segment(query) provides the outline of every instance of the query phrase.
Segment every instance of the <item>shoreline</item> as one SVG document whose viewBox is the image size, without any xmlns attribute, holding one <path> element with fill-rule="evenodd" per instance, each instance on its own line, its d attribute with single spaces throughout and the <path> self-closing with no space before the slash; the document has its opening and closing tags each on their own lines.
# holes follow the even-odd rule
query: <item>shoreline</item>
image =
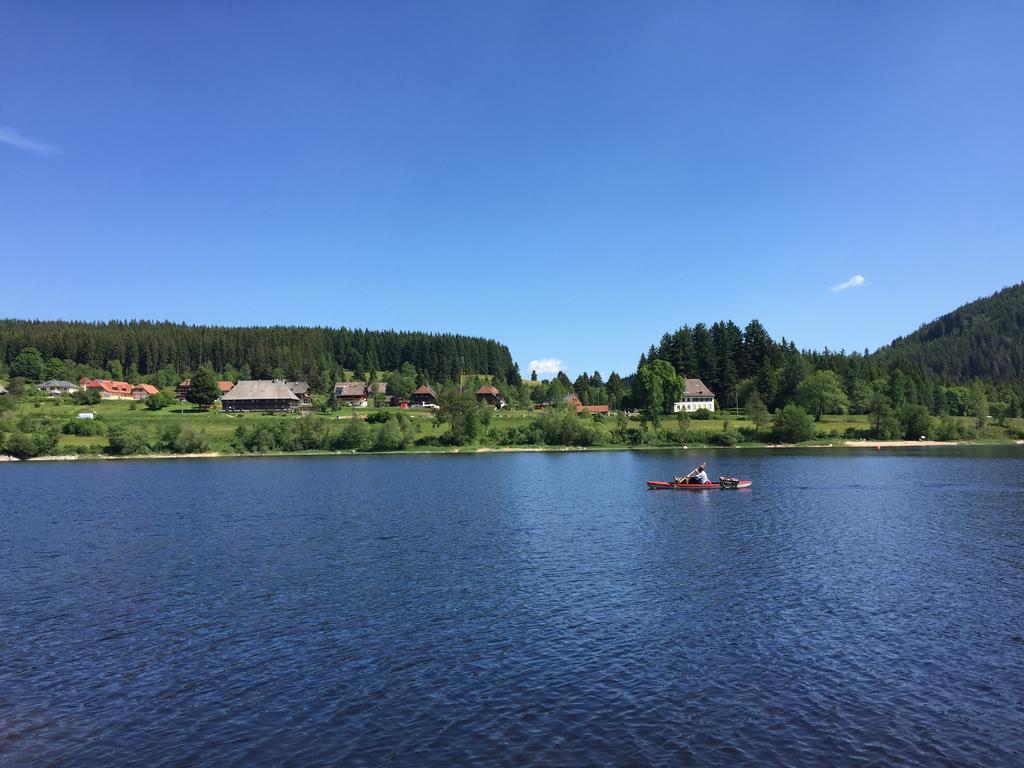
<svg viewBox="0 0 1024 768">
<path fill-rule="evenodd" d="M 444 449 L 422 450 L 411 449 L 395 451 L 366 452 L 346 451 L 307 451 L 252 453 L 234 453 L 215 451 L 182 454 L 164 453 L 139 454 L 126 456 L 62 454 L 21 459 L 7 455 L 0 455 L 0 463 L 91 461 L 118 461 L 186 459 L 244 458 L 322 456 L 429 455 L 465 455 L 515 453 L 611 452 L 630 451 L 733 450 L 787 449 L 798 450 L 859 449 L 881 450 L 887 448 L 921 448 L 982 447 L 1024 445 L 1024 439 L 1004 442 L 944 441 L 874 440 L 847 440 L 824 444 L 801 445 L 797 444 L 748 444 L 732 446 L 687 445 L 677 446 L 514 446 L 455 447 Z"/>
</svg>

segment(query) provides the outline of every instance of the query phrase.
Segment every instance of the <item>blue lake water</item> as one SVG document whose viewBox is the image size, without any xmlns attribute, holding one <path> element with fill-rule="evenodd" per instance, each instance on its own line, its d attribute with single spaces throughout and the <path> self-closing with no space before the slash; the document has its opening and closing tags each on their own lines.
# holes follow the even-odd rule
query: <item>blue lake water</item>
<svg viewBox="0 0 1024 768">
<path fill-rule="evenodd" d="M 292 458 L 20 464 L 0 467 L 0 765 L 643 765 L 1024 765 L 1024 450 L 1003 449 L 815 452 L 753 451 Z M 685 472 L 706 456 L 710 471 L 754 479 L 747 491 L 648 492 L 643 481 Z"/>
</svg>

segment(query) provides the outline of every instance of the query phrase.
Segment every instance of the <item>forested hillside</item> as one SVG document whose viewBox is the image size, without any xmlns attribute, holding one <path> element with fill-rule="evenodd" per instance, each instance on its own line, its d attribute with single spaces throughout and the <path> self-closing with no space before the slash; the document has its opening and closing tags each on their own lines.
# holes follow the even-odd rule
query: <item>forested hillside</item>
<svg viewBox="0 0 1024 768">
<path fill-rule="evenodd" d="M 280 378 L 308 380 L 318 389 L 333 382 L 342 369 L 361 374 L 369 371 L 396 370 L 405 363 L 411 363 L 421 374 L 434 381 L 457 379 L 461 371 L 485 373 L 512 384 L 519 384 L 519 371 L 506 347 L 494 340 L 456 335 L 317 327 L 217 327 L 141 321 L 81 322 L 0 320 L 0 366 L 7 368 L 23 348 L 32 347 L 40 351 L 44 360 L 61 361 L 65 372 L 76 365 L 94 375 L 104 373 L 118 379 L 156 378 L 173 379 L 207 365 L 228 378 Z"/>
<path fill-rule="evenodd" d="M 816 409 L 869 413 L 886 406 L 919 405 L 934 414 L 962 415 L 989 410 L 1013 416 L 1024 411 L 1024 283 L 963 306 L 872 354 L 799 350 L 791 340 L 774 341 L 757 319 L 742 329 L 730 321 L 684 327 L 663 336 L 659 344 L 641 356 L 638 373 L 657 360 L 668 362 L 679 377 L 701 378 L 716 395 L 720 406 L 744 406 L 754 392 L 772 411 L 793 403 Z M 644 387 L 633 386 L 633 404 L 644 407 Z M 671 389 L 673 382 L 669 380 L 659 387 Z M 662 409 L 667 409 L 667 398 L 662 398 Z"/>
<path fill-rule="evenodd" d="M 937 376 L 945 383 L 958 383 L 978 377 L 990 382 L 1008 382 L 1024 380 L 1024 282 L 969 303 L 922 326 L 915 333 L 894 340 L 890 345 L 879 350 L 873 357 L 887 364 L 919 367 Z"/>
</svg>

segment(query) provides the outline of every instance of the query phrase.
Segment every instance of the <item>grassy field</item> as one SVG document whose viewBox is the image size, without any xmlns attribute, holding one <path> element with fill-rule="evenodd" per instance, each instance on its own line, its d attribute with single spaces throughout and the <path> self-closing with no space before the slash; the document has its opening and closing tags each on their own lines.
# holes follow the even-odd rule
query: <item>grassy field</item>
<svg viewBox="0 0 1024 768">
<path fill-rule="evenodd" d="M 33 430 L 54 427 L 61 430 L 82 411 L 93 411 L 105 431 L 115 425 L 140 433 L 148 440 L 156 437 L 167 424 L 179 424 L 204 434 L 209 444 L 209 451 L 234 452 L 235 429 L 241 425 L 274 424 L 287 420 L 314 419 L 340 430 L 352 415 L 351 409 L 324 414 L 312 412 L 301 415 L 225 414 L 216 409 L 203 412 L 186 403 L 154 412 L 146 409 L 143 404 L 126 401 L 105 401 L 92 406 L 82 406 L 56 400 L 39 400 L 19 403 L 14 413 L 7 416 L 8 423 L 27 425 L 30 421 Z M 727 425 L 732 430 L 754 428 L 750 420 L 720 414 L 709 420 L 688 419 L 686 440 L 680 439 L 676 417 L 667 416 L 662 419 L 658 430 L 645 430 L 641 442 L 645 446 L 701 445 L 710 441 L 713 433 L 723 431 Z M 507 410 L 494 412 L 487 427 L 476 443 L 480 448 L 503 445 L 502 433 L 510 429 L 526 428 L 539 416 L 534 410 Z M 842 443 L 848 430 L 865 430 L 869 428 L 868 416 L 835 415 L 823 417 L 816 427 L 818 435 L 806 445 Z M 81 436 L 65 434 L 61 431 L 56 453 L 100 452 L 109 445 L 106 435 Z M 402 412 L 410 417 L 414 439 L 439 438 L 447 431 L 447 426 L 436 422 L 430 410 L 410 409 Z M 593 447 L 610 448 L 627 448 L 626 442 L 616 435 L 617 421 L 614 416 L 593 421 L 597 437 Z M 978 432 L 978 442 L 1008 442 L 1009 436 L 1005 429 L 992 426 Z M 365 420 L 375 409 L 356 409 L 356 418 Z M 1024 419 L 1015 419 L 1009 424 L 1012 429 L 1024 430 Z M 627 428 L 640 431 L 641 425 L 637 419 L 630 419 Z M 973 420 L 965 417 L 961 420 L 965 425 L 973 427 Z M 417 449 L 443 450 L 435 445 Z"/>
</svg>

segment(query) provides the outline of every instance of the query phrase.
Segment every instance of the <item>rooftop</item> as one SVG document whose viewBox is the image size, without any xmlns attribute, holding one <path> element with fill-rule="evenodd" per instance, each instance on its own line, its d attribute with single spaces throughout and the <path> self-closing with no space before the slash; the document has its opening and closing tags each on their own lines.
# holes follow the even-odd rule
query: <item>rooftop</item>
<svg viewBox="0 0 1024 768">
<path fill-rule="evenodd" d="M 366 383 L 361 381 L 354 381 L 350 382 L 336 382 L 334 390 L 335 397 L 364 397 L 367 392 Z"/>
<path fill-rule="evenodd" d="M 238 382 L 231 390 L 222 396 L 222 401 L 247 400 L 299 400 L 286 384 L 279 380 L 244 380 Z"/>
<path fill-rule="evenodd" d="M 714 396 L 713 394 L 700 379 L 693 379 L 687 378 L 685 381 L 685 390 L 684 394 L 687 396 Z"/>
</svg>

